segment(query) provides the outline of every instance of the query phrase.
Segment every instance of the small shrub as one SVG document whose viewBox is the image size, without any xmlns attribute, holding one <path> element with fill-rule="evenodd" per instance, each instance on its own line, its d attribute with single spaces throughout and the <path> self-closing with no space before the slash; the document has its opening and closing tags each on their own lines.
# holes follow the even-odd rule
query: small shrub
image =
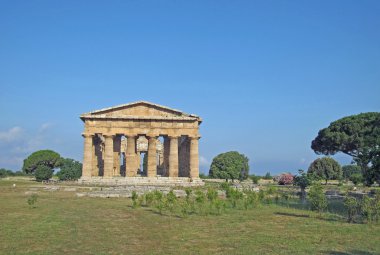
<svg viewBox="0 0 380 255">
<path fill-rule="evenodd" d="M 290 195 L 286 192 L 282 192 L 284 193 L 281 193 L 281 199 L 285 201 L 286 205 L 289 206 Z"/>
<path fill-rule="evenodd" d="M 259 200 L 258 193 L 254 191 L 247 191 L 246 194 L 248 201 L 250 207 L 256 207 L 258 204 Z"/>
<path fill-rule="evenodd" d="M 236 208 L 239 202 L 243 197 L 243 193 L 236 189 L 232 189 L 231 188 L 230 193 L 229 199 L 233 208 Z"/>
<path fill-rule="evenodd" d="M 150 207 L 151 206 L 152 206 L 154 199 L 154 193 L 150 192 L 149 192 L 145 194 L 145 202 L 146 206 Z"/>
<path fill-rule="evenodd" d="M 259 202 L 263 202 L 265 198 L 265 191 L 260 189 L 258 194 L 258 198 Z"/>
<path fill-rule="evenodd" d="M 139 196 L 138 195 L 136 191 L 132 191 L 132 198 L 131 196 L 132 200 L 132 208 L 137 208 L 139 204 L 138 201 Z"/>
<path fill-rule="evenodd" d="M 207 195 L 208 200 L 211 202 L 212 202 L 217 199 L 218 195 L 217 191 L 213 188 L 209 187 L 211 188 L 208 188 Z"/>
<path fill-rule="evenodd" d="M 324 193 L 323 188 L 319 182 L 311 187 L 308 195 L 311 206 L 311 209 L 321 213 L 327 208 L 327 199 Z"/>
<path fill-rule="evenodd" d="M 190 200 L 193 190 L 190 188 L 185 188 L 186 196 L 186 200 Z"/>
<path fill-rule="evenodd" d="M 30 207 L 31 208 L 35 208 L 35 203 L 37 202 L 38 196 L 37 194 L 32 194 L 27 200 L 27 202 Z"/>
<path fill-rule="evenodd" d="M 359 205 L 359 204 L 356 198 L 354 197 L 346 196 L 344 200 L 344 205 L 347 211 L 347 218 L 348 222 L 353 222 L 358 213 Z"/>
<path fill-rule="evenodd" d="M 220 199 L 216 199 L 214 202 L 214 206 L 216 210 L 216 212 L 219 216 L 224 210 L 225 212 L 226 206 L 225 202 Z"/>
<path fill-rule="evenodd" d="M 202 214 L 206 213 L 205 208 L 206 196 L 202 190 L 197 190 L 195 193 L 195 200 L 197 204 L 198 211 L 201 215 Z"/>
<path fill-rule="evenodd" d="M 177 200 L 177 198 L 172 189 L 166 196 L 166 204 L 171 214 L 172 213 L 174 212 L 174 210 Z"/>
<path fill-rule="evenodd" d="M 360 204 L 360 210 L 363 218 L 366 222 L 371 223 L 373 218 L 373 205 L 372 207 L 373 202 L 371 198 L 368 196 L 364 196 L 361 201 Z"/>
<path fill-rule="evenodd" d="M 192 209 L 192 205 L 191 205 L 189 200 L 187 199 L 183 201 L 182 202 L 180 205 L 181 211 L 180 209 L 182 217 L 187 217 L 190 213 L 191 215 Z"/>
<path fill-rule="evenodd" d="M 375 222 L 379 222 L 380 218 L 380 192 L 378 189 L 377 192 L 376 191 L 375 196 L 373 202 L 373 214 L 374 220 Z"/>
<path fill-rule="evenodd" d="M 225 191 L 227 199 L 229 197 L 230 193 L 230 191 L 232 188 L 228 182 L 224 182 L 220 184 L 220 188 Z"/>
<path fill-rule="evenodd" d="M 260 176 L 252 175 L 251 174 L 250 178 L 254 184 L 258 184 L 258 183 L 261 178 Z"/>
</svg>

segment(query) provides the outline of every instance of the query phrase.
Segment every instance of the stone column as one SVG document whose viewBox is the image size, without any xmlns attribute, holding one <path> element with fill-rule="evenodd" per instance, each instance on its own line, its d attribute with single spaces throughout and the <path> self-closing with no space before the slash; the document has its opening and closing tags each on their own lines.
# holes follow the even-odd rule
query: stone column
<svg viewBox="0 0 380 255">
<path fill-rule="evenodd" d="M 140 152 L 136 151 L 136 158 L 135 156 L 136 160 L 136 167 L 135 165 L 136 173 L 139 169 L 141 170 L 143 169 L 140 169 L 141 165 L 141 156 Z"/>
<path fill-rule="evenodd" d="M 164 136 L 164 142 L 163 146 L 164 150 L 163 160 L 164 174 L 163 176 L 168 176 L 169 170 L 169 157 L 170 145 L 170 141 L 169 137 Z"/>
<path fill-rule="evenodd" d="M 84 140 L 84 156 L 83 160 L 82 177 L 91 177 L 92 167 L 92 166 L 93 160 L 92 162 L 93 154 L 92 150 L 93 146 L 93 134 L 83 134 Z"/>
<path fill-rule="evenodd" d="M 113 135 L 104 135 L 105 141 L 104 161 L 104 177 L 112 177 L 113 175 L 113 165 L 114 161 L 113 154 Z"/>
<path fill-rule="evenodd" d="M 136 166 L 136 137 L 132 135 L 131 136 L 127 136 L 127 141 L 126 160 L 126 175 L 127 177 L 131 177 L 136 176 L 137 171 Z"/>
<path fill-rule="evenodd" d="M 178 166 L 179 168 L 178 159 L 178 137 L 168 137 L 170 138 L 170 142 L 169 161 L 169 177 L 178 177 Z"/>
<path fill-rule="evenodd" d="M 193 178 L 199 178 L 199 137 L 190 137 L 190 176 L 188 177 Z"/>
<path fill-rule="evenodd" d="M 92 148 L 92 172 L 91 176 L 99 176 L 98 157 L 97 159 L 96 148 L 96 144 L 95 137 L 93 137 Z"/>
<path fill-rule="evenodd" d="M 114 161 L 113 166 L 113 176 L 120 176 L 120 163 L 121 145 L 121 137 L 120 135 L 116 135 L 115 137 L 114 135 L 113 153 L 113 157 Z"/>
<path fill-rule="evenodd" d="M 156 144 L 157 138 L 154 136 L 150 136 L 152 137 L 148 137 L 148 146 L 147 173 L 147 177 L 155 177 L 157 174 L 157 165 Z"/>
</svg>

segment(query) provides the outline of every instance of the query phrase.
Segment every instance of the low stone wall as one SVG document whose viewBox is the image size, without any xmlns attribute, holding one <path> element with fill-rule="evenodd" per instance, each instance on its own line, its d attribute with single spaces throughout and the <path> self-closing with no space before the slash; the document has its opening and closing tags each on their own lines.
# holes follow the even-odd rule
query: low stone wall
<svg viewBox="0 0 380 255">
<path fill-rule="evenodd" d="M 194 178 L 194 179 L 186 177 L 126 177 L 128 178 L 122 177 L 114 177 L 110 178 L 102 177 L 93 177 L 87 178 L 83 177 L 78 180 L 78 184 L 85 185 L 91 185 L 114 186 L 147 186 L 151 185 L 156 186 L 162 186 L 173 187 L 177 186 L 186 187 L 190 187 L 203 186 L 205 183 L 199 178 Z"/>
</svg>

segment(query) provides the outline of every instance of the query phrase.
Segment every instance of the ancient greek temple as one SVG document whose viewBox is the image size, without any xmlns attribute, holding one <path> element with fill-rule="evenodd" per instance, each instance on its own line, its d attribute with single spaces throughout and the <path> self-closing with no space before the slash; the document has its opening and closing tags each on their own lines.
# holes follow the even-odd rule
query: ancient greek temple
<svg viewBox="0 0 380 255">
<path fill-rule="evenodd" d="M 127 179 L 137 177 L 165 177 L 172 178 L 184 177 L 192 179 L 199 179 L 199 156 L 198 152 L 199 126 L 202 122 L 201 118 L 193 114 L 188 114 L 178 110 L 144 101 L 126 104 L 85 113 L 79 116 L 84 123 L 84 155 L 82 175 L 81 180 L 122 178 Z"/>
</svg>

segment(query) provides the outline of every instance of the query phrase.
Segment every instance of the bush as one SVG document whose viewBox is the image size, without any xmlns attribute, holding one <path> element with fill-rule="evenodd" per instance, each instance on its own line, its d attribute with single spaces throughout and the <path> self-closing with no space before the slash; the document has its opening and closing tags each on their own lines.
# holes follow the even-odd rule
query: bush
<svg viewBox="0 0 380 255">
<path fill-rule="evenodd" d="M 37 181 L 49 180 L 52 177 L 53 171 L 50 167 L 43 165 L 38 165 L 35 171 L 35 177 Z"/>
<path fill-rule="evenodd" d="M 323 188 L 319 182 L 311 187 L 308 195 L 311 206 L 311 209 L 316 211 L 320 213 L 324 211 L 327 207 L 327 200 L 323 190 Z"/>
<path fill-rule="evenodd" d="M 177 198 L 172 189 L 166 196 L 166 205 L 170 212 L 171 213 L 175 212 L 174 211 L 175 206 L 177 201 Z"/>
<path fill-rule="evenodd" d="M 293 179 L 294 179 L 293 175 L 289 173 L 284 173 L 279 176 L 278 184 L 281 185 L 291 185 L 293 183 Z"/>
<path fill-rule="evenodd" d="M 218 195 L 217 191 L 213 188 L 208 188 L 207 195 L 208 200 L 211 202 L 215 201 L 217 199 Z"/>
<path fill-rule="evenodd" d="M 260 176 L 252 175 L 251 174 L 250 178 L 254 184 L 258 184 L 258 183 L 261 178 Z"/>
<path fill-rule="evenodd" d="M 58 178 L 61 180 L 76 180 L 80 178 L 82 174 L 82 164 L 79 162 L 69 158 L 62 158 L 60 161 L 60 170 L 57 174 Z"/>
<path fill-rule="evenodd" d="M 138 195 L 136 191 L 132 191 L 132 198 L 131 196 L 132 200 L 132 206 L 133 208 L 137 208 L 139 204 L 138 201 L 139 196 Z"/>
<path fill-rule="evenodd" d="M 236 208 L 238 204 L 239 200 L 241 200 L 242 199 L 244 194 L 237 189 L 233 188 L 230 190 L 229 201 L 230 201 L 233 208 Z"/>
<path fill-rule="evenodd" d="M 31 208 L 35 208 L 35 203 L 37 202 L 37 198 L 38 198 L 37 194 L 32 194 L 27 200 L 27 202 L 30 207 Z"/>
<path fill-rule="evenodd" d="M 356 185 L 363 182 L 363 178 L 362 174 L 358 173 L 356 173 L 352 174 L 349 178 L 349 180 L 353 182 L 354 185 Z"/>
<path fill-rule="evenodd" d="M 348 196 L 346 196 L 344 200 L 344 205 L 347 211 L 348 222 L 353 222 L 358 213 L 359 208 L 359 204 L 356 198 Z"/>
</svg>

